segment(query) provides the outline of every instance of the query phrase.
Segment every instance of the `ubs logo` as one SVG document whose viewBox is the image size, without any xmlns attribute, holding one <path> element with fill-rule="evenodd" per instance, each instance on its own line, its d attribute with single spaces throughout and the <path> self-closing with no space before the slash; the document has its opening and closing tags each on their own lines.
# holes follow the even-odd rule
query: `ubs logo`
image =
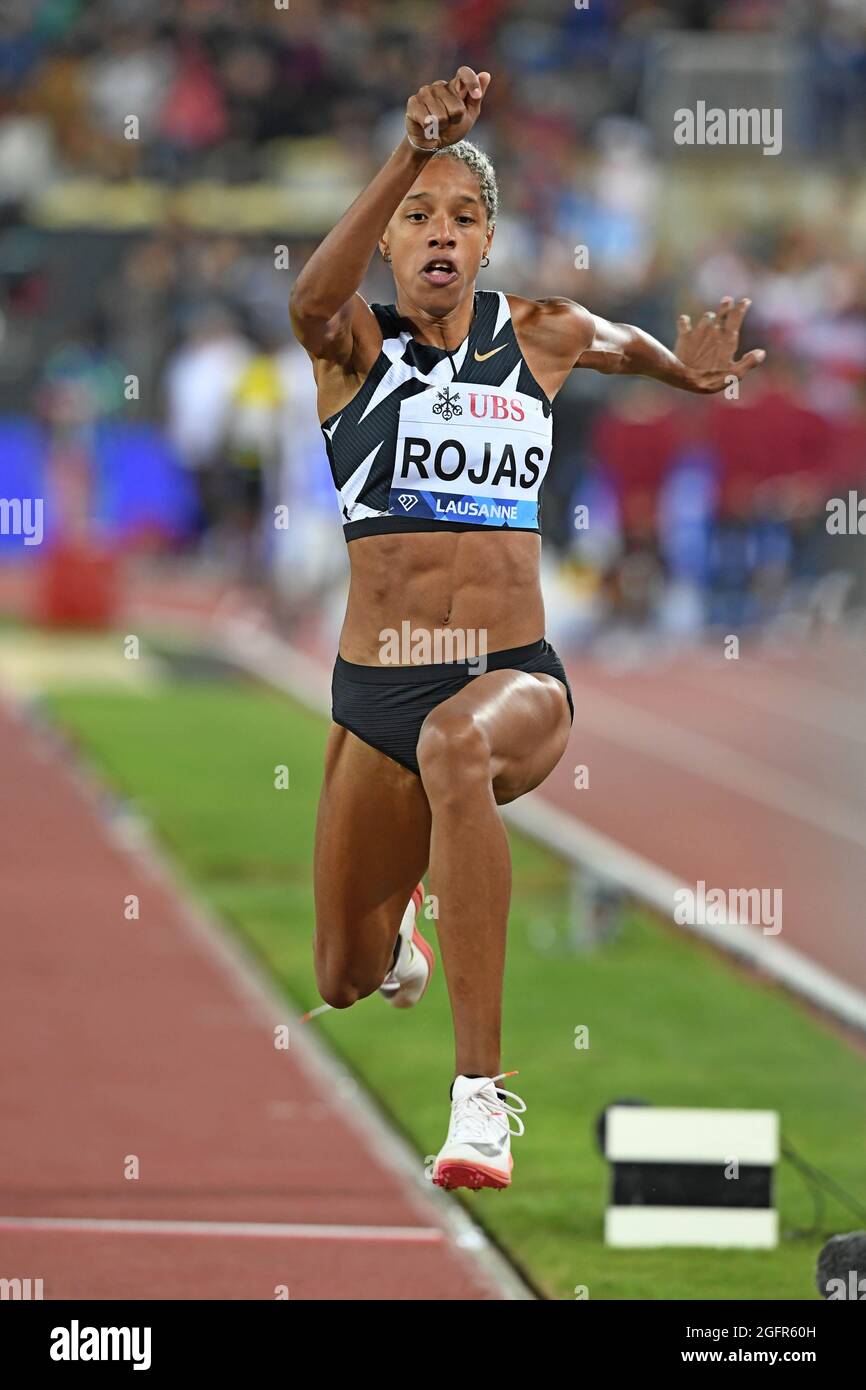
<svg viewBox="0 0 866 1390">
<path fill-rule="evenodd" d="M 432 408 L 433 413 L 441 416 L 444 421 L 449 422 L 455 415 L 460 416 L 463 412 L 462 407 L 457 403 L 460 398 L 458 393 L 451 397 L 448 387 L 444 387 L 437 395 L 437 401 Z"/>
<path fill-rule="evenodd" d="M 523 421 L 525 417 L 525 411 L 519 400 L 513 398 L 509 399 L 499 395 L 479 395 L 473 392 L 469 396 L 471 414 L 477 418 L 484 418 L 488 417 L 495 420 L 506 420 Z"/>
</svg>

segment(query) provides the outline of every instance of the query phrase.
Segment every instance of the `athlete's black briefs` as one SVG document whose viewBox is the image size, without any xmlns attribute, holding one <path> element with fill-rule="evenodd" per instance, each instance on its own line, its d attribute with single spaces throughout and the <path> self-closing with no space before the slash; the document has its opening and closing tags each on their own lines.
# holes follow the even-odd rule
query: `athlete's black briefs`
<svg viewBox="0 0 866 1390">
<path fill-rule="evenodd" d="M 553 675 L 564 684 L 573 723 L 574 707 L 572 692 L 562 662 L 551 644 L 543 639 L 525 646 L 488 653 L 475 660 L 400 666 L 368 666 L 347 662 L 338 654 L 332 676 L 332 719 L 359 738 L 417 775 L 419 771 L 416 750 L 421 727 L 430 712 L 483 673 L 502 668 Z"/>
<path fill-rule="evenodd" d="M 370 305 L 383 333 L 382 350 L 360 389 L 347 405 L 322 423 L 334 483 L 339 493 L 345 538 L 419 530 L 464 529 L 540 531 L 541 494 L 552 449 L 552 406 L 530 372 L 517 340 L 505 293 L 477 291 L 474 297 L 474 315 L 467 338 L 452 350 L 417 342 L 395 306 Z"/>
</svg>

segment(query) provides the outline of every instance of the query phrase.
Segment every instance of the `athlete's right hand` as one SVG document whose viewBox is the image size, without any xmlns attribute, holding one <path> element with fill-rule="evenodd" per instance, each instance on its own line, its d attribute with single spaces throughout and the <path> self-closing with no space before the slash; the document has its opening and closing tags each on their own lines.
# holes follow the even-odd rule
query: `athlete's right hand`
<svg viewBox="0 0 866 1390">
<path fill-rule="evenodd" d="M 406 123 L 407 135 L 414 145 L 431 151 L 451 145 L 466 137 L 478 118 L 483 98 L 491 79 L 491 74 L 485 71 L 477 74 L 469 66 L 461 66 L 455 76 L 448 82 L 440 80 L 421 88 L 407 103 Z"/>
</svg>

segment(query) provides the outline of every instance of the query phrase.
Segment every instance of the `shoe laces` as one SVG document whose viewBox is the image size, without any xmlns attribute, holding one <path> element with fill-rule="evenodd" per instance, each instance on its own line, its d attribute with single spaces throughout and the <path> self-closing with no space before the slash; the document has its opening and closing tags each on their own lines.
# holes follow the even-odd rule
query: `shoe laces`
<svg viewBox="0 0 866 1390">
<path fill-rule="evenodd" d="M 497 1123 L 515 1137 L 522 1136 L 525 1126 L 520 1116 L 527 1108 L 525 1102 L 513 1092 L 497 1088 L 496 1104 L 484 1090 L 490 1081 L 494 1082 L 519 1073 L 515 1072 L 503 1073 L 480 1081 L 475 1089 L 453 1104 L 452 1129 L 452 1138 L 456 1137 L 458 1132 L 461 1139 L 482 1139 L 489 1128 L 491 1121 L 503 1116 Z M 514 1107 L 507 1102 L 506 1097 L 518 1103 Z M 511 1118 L 516 1120 L 516 1128 L 511 1127 Z"/>
</svg>

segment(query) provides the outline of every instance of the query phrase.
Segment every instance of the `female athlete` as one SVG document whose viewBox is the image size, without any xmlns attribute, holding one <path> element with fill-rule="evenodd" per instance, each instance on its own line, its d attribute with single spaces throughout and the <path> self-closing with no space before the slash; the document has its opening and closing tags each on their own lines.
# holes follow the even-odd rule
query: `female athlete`
<svg viewBox="0 0 866 1390">
<path fill-rule="evenodd" d="M 438 905 L 437 931 L 453 1016 L 456 1053 L 449 1132 L 434 1166 L 433 1180 L 444 1187 L 506 1187 L 511 1180 L 510 1116 L 522 1135 L 524 1101 L 494 1084 L 510 1074 L 499 1072 L 501 1002 L 511 878 L 507 838 L 497 808 L 542 783 L 566 749 L 574 710 L 565 670 L 547 640 L 539 576 L 539 502 L 552 445 L 552 400 L 574 367 L 647 376 L 691 392 L 714 393 L 764 360 L 760 349 L 734 360 L 747 300 L 725 299 L 693 328 L 683 315 L 674 352 L 635 327 L 608 322 L 565 297 L 535 301 L 506 293 L 476 291 L 476 276 L 493 243 L 498 194 L 492 164 L 466 138 L 479 116 L 491 75 L 463 66 L 452 79 L 424 86 L 407 102 L 406 137 L 300 271 L 289 304 L 294 331 L 312 360 L 321 419 L 351 562 L 350 592 L 332 682 L 332 715 L 315 849 L 315 961 L 319 993 L 335 1008 L 345 1008 L 378 990 L 398 1008 L 417 1003 L 429 983 L 434 954 L 415 926 L 426 870 Z M 369 306 L 357 291 L 377 248 L 394 271 L 396 304 Z"/>
</svg>

